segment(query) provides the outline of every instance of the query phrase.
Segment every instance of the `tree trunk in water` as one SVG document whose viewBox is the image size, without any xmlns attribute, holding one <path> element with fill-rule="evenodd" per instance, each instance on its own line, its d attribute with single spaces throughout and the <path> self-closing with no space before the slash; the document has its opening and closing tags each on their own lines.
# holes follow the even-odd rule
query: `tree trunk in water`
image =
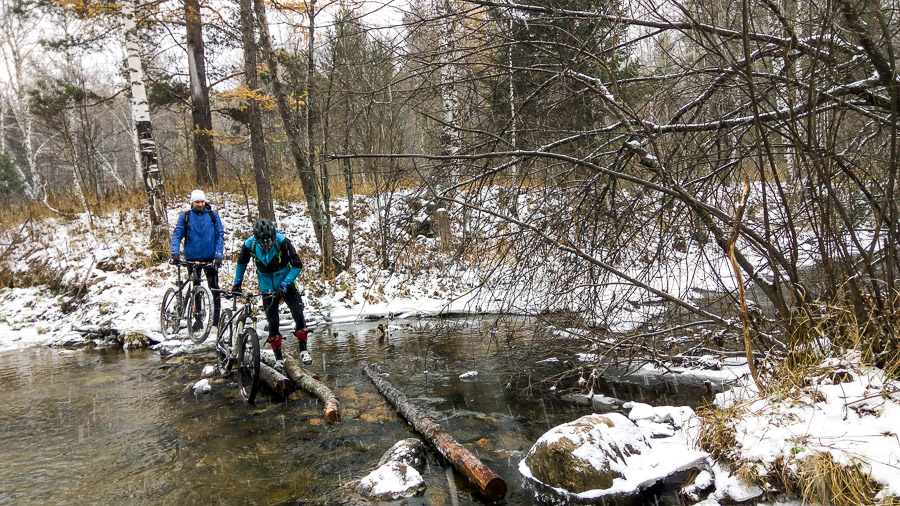
<svg viewBox="0 0 900 506">
<path fill-rule="evenodd" d="M 251 151 L 257 188 L 259 217 L 275 221 L 275 215 L 265 149 L 265 143 L 258 101 L 251 97 L 248 101 L 249 115 L 249 126 L 251 142 Z M 257 54 L 258 48 L 254 38 L 253 17 L 250 0 L 240 0 L 240 13 L 244 54 L 244 64 L 246 85 L 251 92 L 259 90 L 257 67 Z"/>
<path fill-rule="evenodd" d="M 205 186 L 218 184 L 218 178 L 215 153 L 212 136 L 212 120 L 209 99 L 209 92 L 206 80 L 205 61 L 205 53 L 202 35 L 202 25 L 199 0 L 184 0 L 188 65 L 190 80 L 194 150 L 194 168 L 198 185 Z"/>
<path fill-rule="evenodd" d="M 363 363 L 362 368 L 365 374 L 373 383 L 379 391 L 419 433 L 426 437 L 455 468 L 467 476 L 478 488 L 485 497 L 492 501 L 500 501 L 505 495 L 508 489 L 505 481 L 501 478 L 467 449 L 461 445 L 438 424 L 427 417 L 425 413 L 409 403 L 405 395 L 384 379 L 368 364 Z"/>
<path fill-rule="evenodd" d="M 261 0 L 253 0 L 257 21 L 261 32 L 260 41 L 267 60 L 272 87 L 272 91 L 285 128 L 291 150 L 313 223 L 314 230 L 321 251 L 325 273 L 339 273 L 342 267 L 333 257 L 334 241 L 330 220 L 317 184 L 314 157 L 312 153 L 309 134 L 301 137 L 300 123 L 291 110 L 278 73 L 278 64 L 269 33 L 265 8 Z M 305 109 L 307 115 L 312 102 L 313 91 L 308 89 L 309 98 Z M 312 39 L 313 22 L 311 17 L 310 39 Z M 314 12 L 314 1 L 310 6 L 310 13 Z M 305 147 L 300 144 L 300 138 L 304 139 Z M 307 129 L 311 130 L 311 125 L 307 119 Z M 310 41 L 310 52 L 312 49 L 312 41 Z"/>
<path fill-rule="evenodd" d="M 289 378 L 293 381 L 296 386 L 305 391 L 314 395 L 325 404 L 324 413 L 325 419 L 330 422 L 341 422 L 341 416 L 338 397 L 334 396 L 330 389 L 311 375 L 305 371 L 293 357 L 285 353 L 285 360 L 284 364 L 285 372 Z M 274 367 L 274 356 L 267 354 L 260 358 L 269 365 Z"/>
<path fill-rule="evenodd" d="M 295 390 L 293 382 L 287 377 L 283 375 L 267 364 L 261 362 L 260 367 L 260 379 L 271 391 L 282 398 L 285 398 Z"/>
<path fill-rule="evenodd" d="M 129 74 L 131 85 L 132 113 L 135 129 L 136 160 L 140 167 L 149 203 L 150 233 L 150 242 L 149 247 L 155 260 L 168 256 L 170 239 L 165 204 L 165 192 L 158 160 L 158 148 L 153 137 L 142 64 L 140 57 L 140 46 L 137 30 L 137 21 L 135 15 L 135 0 L 126 0 L 122 5 L 122 15 L 124 19 L 125 43 Z"/>
</svg>

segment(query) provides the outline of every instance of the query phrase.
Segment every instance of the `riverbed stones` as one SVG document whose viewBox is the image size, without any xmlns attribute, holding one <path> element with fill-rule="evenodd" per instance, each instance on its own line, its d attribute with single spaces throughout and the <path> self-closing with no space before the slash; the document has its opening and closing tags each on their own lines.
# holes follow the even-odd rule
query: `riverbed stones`
<svg viewBox="0 0 900 506">
<path fill-rule="evenodd" d="M 420 473 L 425 464 L 425 447 L 421 440 L 414 438 L 409 438 L 396 442 L 381 458 L 376 469 L 358 482 L 356 488 L 357 493 L 371 500 L 380 501 L 389 501 L 413 497 L 425 489 L 426 485 Z"/>
</svg>

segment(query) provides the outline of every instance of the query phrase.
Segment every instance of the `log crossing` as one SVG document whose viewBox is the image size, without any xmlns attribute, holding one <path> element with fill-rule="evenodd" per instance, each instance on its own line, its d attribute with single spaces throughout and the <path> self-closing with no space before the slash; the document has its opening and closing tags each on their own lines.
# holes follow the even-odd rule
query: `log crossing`
<svg viewBox="0 0 900 506">
<path fill-rule="evenodd" d="M 264 383 L 277 395 L 283 398 L 285 398 L 296 389 L 291 379 L 281 374 L 273 368 L 266 364 L 261 362 L 260 367 L 260 380 Z"/>
<path fill-rule="evenodd" d="M 340 422 L 342 418 L 340 411 L 339 401 L 329 388 L 303 369 L 293 357 L 285 353 L 285 358 L 284 369 L 287 376 L 296 386 L 305 391 L 314 395 L 325 404 L 324 413 L 325 419 L 329 422 Z M 268 354 L 264 354 L 260 359 L 270 366 L 274 366 L 274 357 Z"/>
<path fill-rule="evenodd" d="M 369 378 L 379 391 L 412 426 L 439 450 L 442 455 L 459 471 L 465 475 L 479 490 L 485 497 L 492 501 L 499 501 L 505 497 L 507 490 L 506 482 L 501 478 L 467 449 L 460 444 L 437 423 L 432 420 L 422 411 L 411 404 L 403 393 L 398 390 L 389 382 L 383 378 L 368 363 L 362 363 L 361 366 L 365 375 Z"/>
</svg>

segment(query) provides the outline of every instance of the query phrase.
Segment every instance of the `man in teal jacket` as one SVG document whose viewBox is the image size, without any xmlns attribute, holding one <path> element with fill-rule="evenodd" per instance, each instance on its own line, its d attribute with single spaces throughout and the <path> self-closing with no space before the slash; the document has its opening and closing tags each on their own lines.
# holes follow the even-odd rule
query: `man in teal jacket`
<svg viewBox="0 0 900 506">
<path fill-rule="evenodd" d="M 307 343 L 309 330 L 304 316 L 302 297 L 294 282 L 303 267 L 299 257 L 290 240 L 276 230 L 274 223 L 266 219 L 260 219 L 254 226 L 254 235 L 247 239 L 243 245 L 238 259 L 232 291 L 240 292 L 244 274 L 251 257 L 255 260 L 258 282 L 268 323 L 269 337 L 267 341 L 275 354 L 276 362 L 276 369 L 283 370 L 282 337 L 280 333 L 278 304 L 280 298 L 285 301 L 295 322 L 295 329 L 293 333 L 298 340 L 301 359 L 305 365 L 313 362 L 307 347 Z"/>
<path fill-rule="evenodd" d="M 200 277 L 206 276 L 208 286 L 213 290 L 214 309 L 212 326 L 218 326 L 218 322 L 220 310 L 220 293 L 216 291 L 219 287 L 218 268 L 222 264 L 224 241 L 224 227 L 218 214 L 208 203 L 204 192 L 198 188 L 191 192 L 190 199 L 191 208 L 179 215 L 171 239 L 170 247 L 171 263 L 176 264 L 181 257 L 180 250 L 182 240 L 184 241 L 183 256 L 184 260 L 191 261 L 212 262 L 213 266 L 203 268 L 200 272 Z M 187 265 L 188 277 L 192 274 L 194 265 Z M 193 324 L 199 326 L 199 321 Z"/>
</svg>

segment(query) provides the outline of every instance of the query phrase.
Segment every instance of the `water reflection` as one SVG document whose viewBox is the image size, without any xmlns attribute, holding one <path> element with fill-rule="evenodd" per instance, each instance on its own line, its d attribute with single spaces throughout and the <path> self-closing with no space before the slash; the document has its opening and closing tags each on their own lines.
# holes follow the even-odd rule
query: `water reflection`
<svg viewBox="0 0 900 506">
<path fill-rule="evenodd" d="M 341 400 L 344 421 L 334 424 L 324 423 L 321 403 L 301 391 L 284 402 L 263 394 L 255 407 L 246 406 L 237 396 L 233 381 L 211 378 L 212 392 L 196 396 L 189 387 L 199 379 L 203 366 L 215 362 L 211 355 L 167 358 L 151 351 L 31 349 L 0 354 L 0 406 L 0 503 L 280 504 L 284 503 L 353 504 L 359 501 L 342 486 L 372 471 L 383 453 L 397 440 L 418 436 L 376 392 L 357 365 L 362 360 L 378 365 L 395 385 L 503 478 L 510 487 L 505 504 L 532 504 L 532 497 L 522 490 L 517 465 L 532 443 L 549 428 L 591 412 L 590 408 L 562 401 L 543 384 L 532 389 L 535 351 L 530 342 L 503 330 L 498 335 L 494 321 L 461 322 L 448 320 L 426 322 L 390 322 L 385 333 L 376 322 L 316 329 L 310 343 L 315 362 L 311 367 Z M 426 493 L 403 504 L 479 504 L 484 502 L 462 475 L 447 471 L 445 463 L 432 452 L 423 476 L 428 486 Z M 460 374 L 477 370 L 477 375 L 461 380 Z M 662 504 L 678 502 L 663 494 Z M 286 346 L 293 353 L 295 342 Z"/>
</svg>

